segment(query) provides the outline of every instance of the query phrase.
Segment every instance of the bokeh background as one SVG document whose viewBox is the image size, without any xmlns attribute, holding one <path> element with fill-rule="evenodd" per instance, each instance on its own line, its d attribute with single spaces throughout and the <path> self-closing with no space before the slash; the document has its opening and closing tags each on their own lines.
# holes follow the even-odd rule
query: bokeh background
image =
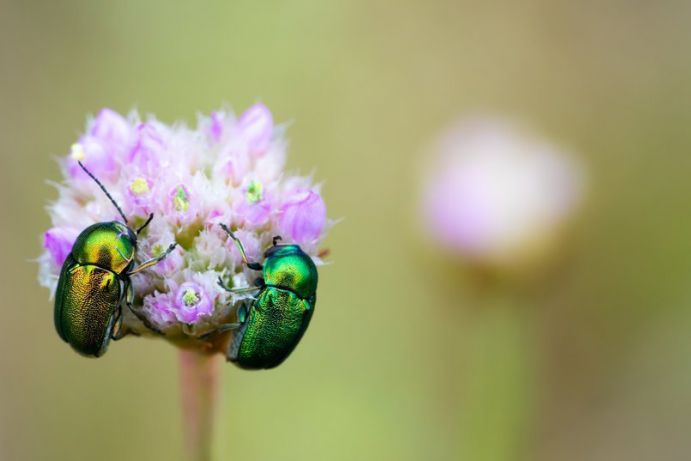
<svg viewBox="0 0 691 461">
<path fill-rule="evenodd" d="M 90 115 L 107 106 L 124 113 L 134 107 L 167 121 L 188 120 L 228 103 L 239 112 L 260 99 L 271 108 L 277 121 L 291 121 L 289 166 L 322 179 L 330 217 L 344 218 L 327 237 L 333 263 L 321 269 L 318 310 L 298 350 L 281 368 L 268 372 L 247 372 L 225 365 L 215 449 L 219 459 L 274 460 L 686 460 L 691 456 L 691 284 L 691 214 L 689 209 L 691 158 L 691 3 L 680 1 L 419 1 L 266 2 L 66 1 L 0 1 L 0 237 L 4 243 L 0 279 L 0 460 L 183 459 L 176 350 L 164 342 L 132 338 L 118 343 L 99 361 L 80 358 L 61 342 L 53 330 L 51 301 L 36 281 L 36 258 L 49 222 L 44 207 L 56 194 L 46 181 L 61 178 L 53 156 L 66 154 Z M 488 301 L 451 258 L 428 242 L 419 223 L 419 178 L 431 141 L 456 117 L 487 111 L 523 121 L 579 155 L 589 172 L 587 198 L 558 269 L 524 289 L 509 288 Z"/>
</svg>

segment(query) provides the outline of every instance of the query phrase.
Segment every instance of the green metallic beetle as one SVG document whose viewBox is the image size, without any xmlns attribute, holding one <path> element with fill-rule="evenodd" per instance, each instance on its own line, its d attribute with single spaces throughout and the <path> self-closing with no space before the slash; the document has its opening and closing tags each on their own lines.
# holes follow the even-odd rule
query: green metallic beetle
<svg viewBox="0 0 691 461">
<path fill-rule="evenodd" d="M 297 345 L 307 328 L 315 308 L 318 277 L 316 266 L 312 260 L 297 244 L 276 244 L 280 237 L 275 237 L 272 246 L 265 253 L 264 264 L 248 261 L 242 244 L 226 225 L 220 225 L 236 243 L 241 253 L 244 263 L 251 269 L 261 271 L 263 276 L 255 282 L 256 287 L 235 289 L 227 288 L 219 278 L 219 283 L 225 290 L 235 293 L 254 291 L 259 291 L 252 300 L 241 302 L 237 311 L 238 323 L 222 326 L 218 331 L 236 330 L 226 353 L 227 359 L 244 369 L 269 369 L 278 366 L 287 358 Z"/>
<path fill-rule="evenodd" d="M 176 247 L 175 243 L 171 244 L 163 254 L 134 267 L 137 247 L 137 235 L 152 221 L 153 213 L 136 232 L 129 228 L 123 212 L 102 184 L 79 162 L 80 167 L 97 183 L 122 216 L 124 223 L 116 221 L 93 224 L 80 233 L 62 267 L 55 296 L 54 318 L 56 330 L 60 337 L 82 355 L 98 357 L 105 353 L 111 339 L 117 340 L 124 336 L 122 304 L 124 300 L 132 312 L 150 328 L 151 326 L 142 315 L 133 309 L 134 292 L 130 276 L 154 265 L 165 258 Z"/>
</svg>

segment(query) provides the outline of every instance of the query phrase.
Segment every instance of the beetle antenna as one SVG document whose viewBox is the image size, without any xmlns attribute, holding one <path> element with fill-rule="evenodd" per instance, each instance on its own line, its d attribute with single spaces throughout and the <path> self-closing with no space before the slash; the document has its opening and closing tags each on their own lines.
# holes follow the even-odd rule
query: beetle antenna
<svg viewBox="0 0 691 461">
<path fill-rule="evenodd" d="M 139 233 L 147 227 L 152 220 L 154 216 L 153 212 L 152 214 L 151 212 L 148 218 L 145 223 L 136 230 L 136 234 L 139 235 Z"/>
<path fill-rule="evenodd" d="M 244 263 L 251 269 L 258 270 L 262 270 L 262 265 L 258 263 L 254 262 L 249 262 L 246 255 L 244 248 L 241 242 L 229 228 L 225 224 L 221 223 L 219 224 L 225 232 L 234 240 L 239 249 Z"/>
<path fill-rule="evenodd" d="M 277 246 L 277 242 L 283 240 L 281 236 L 279 235 L 275 236 L 274 236 L 272 240 L 273 246 Z"/>
<path fill-rule="evenodd" d="M 111 202 L 115 207 L 126 224 L 128 224 L 128 221 L 124 214 L 122 210 L 117 203 L 99 180 L 83 165 L 81 161 L 77 161 L 77 162 L 84 172 L 95 181 Z"/>
</svg>

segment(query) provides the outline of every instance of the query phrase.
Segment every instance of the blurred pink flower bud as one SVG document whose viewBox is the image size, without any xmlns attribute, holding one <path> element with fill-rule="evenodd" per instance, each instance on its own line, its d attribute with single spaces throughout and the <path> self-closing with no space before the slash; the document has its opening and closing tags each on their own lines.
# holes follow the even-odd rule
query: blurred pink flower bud
<svg viewBox="0 0 691 461">
<path fill-rule="evenodd" d="M 545 248 L 550 247 L 555 236 L 573 212 L 581 199 L 583 190 L 583 174 L 579 164 L 556 147 L 526 136 L 505 123 L 489 120 L 472 120 L 460 124 L 446 134 L 425 187 L 423 197 L 424 223 L 431 237 L 451 252 L 459 253 L 473 261 L 491 265 L 530 263 L 543 256 Z"/>
</svg>

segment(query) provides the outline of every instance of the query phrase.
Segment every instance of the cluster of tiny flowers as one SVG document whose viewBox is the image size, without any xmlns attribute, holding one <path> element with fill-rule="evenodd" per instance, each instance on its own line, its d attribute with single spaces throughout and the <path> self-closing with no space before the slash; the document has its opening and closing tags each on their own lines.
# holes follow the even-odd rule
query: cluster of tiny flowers
<svg viewBox="0 0 691 461">
<path fill-rule="evenodd" d="M 530 264 L 544 257 L 552 242 L 577 209 L 584 192 L 584 174 L 580 164 L 560 147 L 525 133 L 507 120 L 489 118 L 475 118 L 460 121 L 441 136 L 423 192 L 423 220 L 430 236 L 448 252 L 460 254 L 472 262 L 484 265 L 501 266 L 517 263 Z"/>
<path fill-rule="evenodd" d="M 39 281 L 54 293 L 61 267 L 80 232 L 93 223 L 123 219 L 95 182 L 78 166 L 78 160 L 100 180 L 123 210 L 132 229 L 142 224 L 151 212 L 154 219 L 138 238 L 137 263 L 159 255 L 174 241 L 179 245 L 162 262 L 132 277 L 135 293 L 135 306 L 155 328 L 167 334 L 195 335 L 211 330 L 223 322 L 240 296 L 230 294 L 218 285 L 219 276 L 230 287 L 250 287 L 260 274 L 243 266 L 240 251 L 218 224 L 227 224 L 243 243 L 250 260 L 261 261 L 274 236 L 280 235 L 285 243 L 296 243 L 319 264 L 318 246 L 330 224 L 319 188 L 310 177 L 290 175 L 284 171 L 287 146 L 281 126 L 274 125 L 271 113 L 263 104 L 256 104 L 238 117 L 226 110 L 199 117 L 197 128 L 191 129 L 183 124 L 167 125 L 150 116 L 143 121 L 136 112 L 126 117 L 106 108 L 87 124 L 86 131 L 60 162 L 66 181 L 57 185 L 59 197 L 47 208 L 53 225 L 44 235 L 44 251 L 39 260 Z"/>
</svg>

